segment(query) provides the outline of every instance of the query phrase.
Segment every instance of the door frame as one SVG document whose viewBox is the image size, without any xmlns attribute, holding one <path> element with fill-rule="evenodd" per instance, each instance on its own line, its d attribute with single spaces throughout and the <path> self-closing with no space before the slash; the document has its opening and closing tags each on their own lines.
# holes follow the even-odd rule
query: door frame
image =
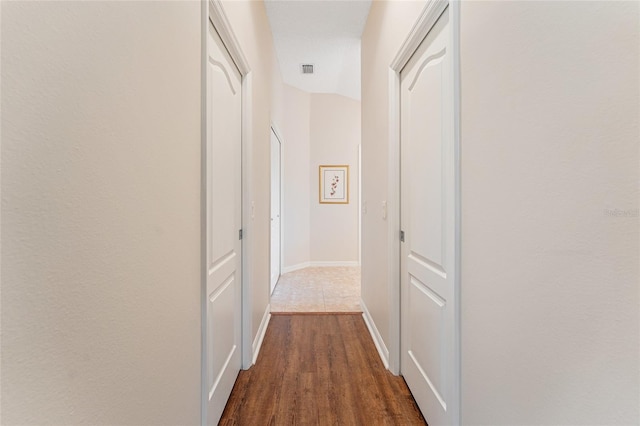
<svg viewBox="0 0 640 426">
<path fill-rule="evenodd" d="M 280 168 L 279 172 L 280 186 L 280 197 L 279 201 L 280 213 L 280 237 L 279 235 L 280 241 L 279 247 L 280 249 L 279 257 L 279 261 L 280 277 L 282 274 L 282 270 L 283 264 L 282 260 L 283 246 L 283 207 L 282 203 L 283 197 L 283 150 L 283 138 L 281 137 L 282 133 L 280 132 L 278 128 L 272 120 L 270 125 L 270 129 L 274 134 L 279 143 L 280 147 L 279 154 L 279 160 Z M 269 298 L 271 298 L 272 292 L 270 288 Z M 271 184 L 270 187 L 270 192 L 269 196 L 271 201 Z M 271 241 L 271 229 L 270 227 L 270 243 Z M 271 250 L 270 253 L 270 264 L 271 266 Z M 271 280 L 271 273 L 270 278 Z"/>
<path fill-rule="evenodd" d="M 430 0 L 426 4 L 413 27 L 397 52 L 389 68 L 389 107 L 388 190 L 389 202 L 387 230 L 388 234 L 388 295 L 390 316 L 389 369 L 393 374 L 401 374 L 401 292 L 400 193 L 400 73 L 406 65 L 446 8 L 449 7 L 452 54 L 453 80 L 454 136 L 455 202 L 455 262 L 454 298 L 453 303 L 455 314 L 454 359 L 455 370 L 453 380 L 453 395 L 452 408 L 456 425 L 460 423 L 461 383 L 460 323 L 460 301 L 461 277 L 460 273 L 461 245 L 461 188 L 460 143 L 460 0 Z"/>
<path fill-rule="evenodd" d="M 207 396 L 206 373 L 206 332 L 207 314 L 206 310 L 207 262 L 206 256 L 207 242 L 207 173 L 208 169 L 207 158 L 209 154 L 207 146 L 207 125 L 209 118 L 207 99 L 208 88 L 210 83 L 207 78 L 208 49 L 209 39 L 208 35 L 210 22 L 218 33 L 241 75 L 242 80 L 241 91 L 241 125 L 242 199 L 242 223 L 243 237 L 241 259 L 242 268 L 241 293 L 241 360 L 243 369 L 248 369 L 252 364 L 252 350 L 251 333 L 252 329 L 251 306 L 251 286 L 246 284 L 253 280 L 250 267 L 252 254 L 250 237 L 252 233 L 251 209 L 246 207 L 251 205 L 252 185 L 251 167 L 244 166 L 251 163 L 252 119 L 252 74 L 251 69 L 227 17 L 221 0 L 202 1 L 201 12 L 201 208 L 200 217 L 201 239 L 200 243 L 201 261 L 201 396 L 201 425 L 206 423 Z"/>
</svg>

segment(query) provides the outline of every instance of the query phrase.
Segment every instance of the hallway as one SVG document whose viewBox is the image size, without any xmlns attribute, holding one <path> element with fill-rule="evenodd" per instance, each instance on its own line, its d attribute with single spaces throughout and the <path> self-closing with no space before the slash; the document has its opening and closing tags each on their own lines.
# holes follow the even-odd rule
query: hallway
<svg viewBox="0 0 640 426">
<path fill-rule="evenodd" d="M 330 425 L 426 425 L 402 377 L 395 376 L 386 370 L 379 357 L 361 315 L 357 314 L 328 315 L 324 314 L 300 314 L 288 315 L 274 314 L 268 327 L 262 349 L 255 365 L 250 369 L 240 373 L 219 424 L 224 425 L 292 425 L 307 424 Z"/>
<path fill-rule="evenodd" d="M 356 424 L 408 424 L 419 419 L 402 377 L 431 425 L 640 425 L 640 368 L 640 1 L 278 1 L 0 1 L 0 196 L 0 368 L 0 425 L 216 425 L 240 373 L 224 422 L 249 426 L 263 421 Z M 271 307 L 272 264 L 286 272 L 307 266 L 361 266 L 361 315 L 272 315 L 272 310 L 295 311 L 287 299 Z M 279 228 L 272 223 L 272 177 L 281 176 Z M 281 137 L 280 168 L 272 165 L 272 127 Z M 325 309 L 341 309 L 327 294 L 325 285 L 313 285 Z M 271 236 L 280 234 L 280 250 L 271 248 Z M 347 310 L 355 309 L 353 301 L 340 293 Z"/>
</svg>

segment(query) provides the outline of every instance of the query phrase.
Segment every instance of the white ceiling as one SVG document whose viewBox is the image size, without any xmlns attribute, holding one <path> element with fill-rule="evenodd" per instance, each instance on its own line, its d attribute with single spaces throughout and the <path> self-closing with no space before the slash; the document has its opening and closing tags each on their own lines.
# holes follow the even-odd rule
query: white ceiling
<svg viewBox="0 0 640 426">
<path fill-rule="evenodd" d="M 283 79 L 285 83 L 311 93 L 335 93 L 359 100 L 361 96 L 360 89 L 360 40 L 371 4 L 371 0 L 264 0 L 273 35 L 277 55 Z M 314 64 L 314 75 L 302 74 L 301 64 Z"/>
</svg>

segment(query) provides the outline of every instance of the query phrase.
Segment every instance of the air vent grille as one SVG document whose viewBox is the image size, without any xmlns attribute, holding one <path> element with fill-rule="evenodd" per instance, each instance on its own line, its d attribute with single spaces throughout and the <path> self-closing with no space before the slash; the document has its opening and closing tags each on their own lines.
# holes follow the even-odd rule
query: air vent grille
<svg viewBox="0 0 640 426">
<path fill-rule="evenodd" d="M 314 72 L 314 65 L 312 64 L 302 64 L 301 66 L 303 75 L 304 74 L 313 74 Z"/>
</svg>

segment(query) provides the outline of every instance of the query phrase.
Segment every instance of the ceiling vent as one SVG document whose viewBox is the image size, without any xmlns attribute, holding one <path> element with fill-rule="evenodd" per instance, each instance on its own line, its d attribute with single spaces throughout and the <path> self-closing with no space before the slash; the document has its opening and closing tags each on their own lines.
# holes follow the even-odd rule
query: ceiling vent
<svg viewBox="0 0 640 426">
<path fill-rule="evenodd" d="M 314 72 L 314 65 L 312 64 L 302 64 L 301 66 L 303 75 L 304 74 L 313 74 Z"/>
</svg>

